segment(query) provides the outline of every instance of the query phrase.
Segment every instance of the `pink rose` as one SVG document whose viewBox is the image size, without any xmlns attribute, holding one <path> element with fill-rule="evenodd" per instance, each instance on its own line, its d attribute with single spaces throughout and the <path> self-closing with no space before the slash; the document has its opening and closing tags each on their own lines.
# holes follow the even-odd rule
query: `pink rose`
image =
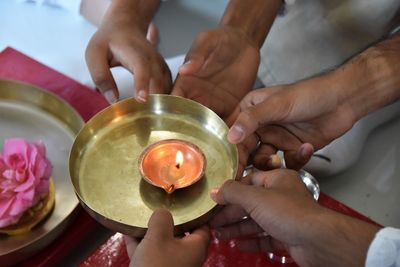
<svg viewBox="0 0 400 267">
<path fill-rule="evenodd" d="M 40 199 L 48 194 L 49 188 L 49 180 L 52 170 L 52 165 L 46 158 L 45 146 L 42 142 L 36 143 L 29 143 L 25 140 L 21 138 L 4 140 L 3 154 L 0 154 L 0 227 L 4 227 L 16 223 L 25 211 L 37 204 Z"/>
</svg>

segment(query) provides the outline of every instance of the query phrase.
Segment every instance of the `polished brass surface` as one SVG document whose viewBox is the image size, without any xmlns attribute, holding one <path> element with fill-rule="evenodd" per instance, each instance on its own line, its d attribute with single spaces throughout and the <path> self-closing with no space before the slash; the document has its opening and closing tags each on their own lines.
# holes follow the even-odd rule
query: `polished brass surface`
<svg viewBox="0 0 400 267">
<path fill-rule="evenodd" d="M 49 217 L 26 235 L 14 236 L 0 235 L 0 265 L 7 266 L 32 255 L 55 239 L 67 225 L 79 203 L 69 179 L 68 166 L 68 158 L 70 149 L 76 135 L 84 123 L 78 114 L 68 104 L 58 97 L 46 91 L 30 85 L 14 81 L 0 80 L 0 147 L 2 151 L 3 141 L 8 138 L 17 137 L 25 138 L 32 142 L 43 141 L 46 147 L 46 154 L 53 166 L 53 174 L 56 191 L 56 203 L 53 211 Z"/>
<path fill-rule="evenodd" d="M 229 144 L 226 138 L 228 128 L 222 120 L 212 111 L 196 102 L 179 97 L 166 95 L 152 95 L 146 103 L 140 103 L 131 98 L 117 103 L 100 112 L 88 122 L 78 135 L 71 150 L 70 161 L 70 175 L 77 194 L 85 208 L 98 221 L 113 230 L 137 236 L 143 236 L 147 227 L 147 223 L 153 211 L 158 208 L 167 208 L 173 215 L 177 233 L 182 233 L 205 222 L 211 215 L 213 210 L 216 206 L 209 196 L 210 190 L 227 180 L 235 177 L 238 163 L 238 154 L 236 146 Z M 193 185 L 183 189 L 178 189 L 171 194 L 167 194 L 163 189 L 155 187 L 144 181 L 139 173 L 138 160 L 143 151 L 150 145 L 163 139 L 176 139 L 188 141 L 199 147 L 206 157 L 207 165 L 204 176 L 201 180 Z"/>
</svg>

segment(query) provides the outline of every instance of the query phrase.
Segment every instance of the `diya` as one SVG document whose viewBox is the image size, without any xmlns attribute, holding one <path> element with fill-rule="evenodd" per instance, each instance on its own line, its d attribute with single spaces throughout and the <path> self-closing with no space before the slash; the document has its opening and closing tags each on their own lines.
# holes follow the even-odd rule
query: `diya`
<svg viewBox="0 0 400 267">
<path fill-rule="evenodd" d="M 71 179 L 77 195 L 84 208 L 99 222 L 112 230 L 138 237 L 142 237 L 146 233 L 148 220 L 155 209 L 160 208 L 168 209 L 174 217 L 176 234 L 181 234 L 203 224 L 209 220 L 217 206 L 209 195 L 212 188 L 220 186 L 228 179 L 235 179 L 238 163 L 237 147 L 229 143 L 226 138 L 229 129 L 221 118 L 212 111 L 201 104 L 185 98 L 167 95 L 151 95 L 146 103 L 140 103 L 133 99 L 126 99 L 110 106 L 96 115 L 85 125 L 76 138 L 71 150 L 69 166 Z"/>
</svg>

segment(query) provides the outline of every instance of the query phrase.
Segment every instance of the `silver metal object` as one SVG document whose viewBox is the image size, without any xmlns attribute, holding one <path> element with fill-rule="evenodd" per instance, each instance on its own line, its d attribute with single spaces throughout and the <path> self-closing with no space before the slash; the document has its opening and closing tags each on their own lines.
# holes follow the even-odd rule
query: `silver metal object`
<svg viewBox="0 0 400 267">
<path fill-rule="evenodd" d="M 319 199 L 320 191 L 320 187 L 318 182 L 311 174 L 304 170 L 300 170 L 299 173 L 300 177 L 307 188 L 308 190 L 316 201 Z"/>
</svg>

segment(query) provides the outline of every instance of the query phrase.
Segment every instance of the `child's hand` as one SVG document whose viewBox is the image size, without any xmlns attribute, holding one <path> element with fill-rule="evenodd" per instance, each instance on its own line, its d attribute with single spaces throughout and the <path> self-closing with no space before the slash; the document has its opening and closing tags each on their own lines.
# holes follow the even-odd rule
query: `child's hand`
<svg viewBox="0 0 400 267">
<path fill-rule="evenodd" d="M 172 215 L 166 210 L 156 210 L 149 220 L 147 233 L 139 244 L 129 237 L 125 237 L 125 241 L 127 246 L 127 251 L 131 261 L 129 266 L 152 267 L 159 267 L 157 266 L 167 267 L 171 266 L 190 267 L 201 266 L 206 258 L 210 235 L 207 227 L 203 227 L 186 236 L 179 238 L 175 238 L 173 233 L 174 225 Z"/>
</svg>

